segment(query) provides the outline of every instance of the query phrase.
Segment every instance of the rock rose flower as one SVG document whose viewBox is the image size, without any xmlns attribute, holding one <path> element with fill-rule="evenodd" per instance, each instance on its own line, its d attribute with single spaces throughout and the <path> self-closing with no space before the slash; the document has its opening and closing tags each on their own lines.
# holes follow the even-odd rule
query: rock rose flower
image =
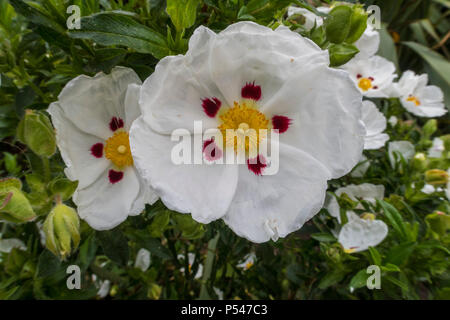
<svg viewBox="0 0 450 320">
<path fill-rule="evenodd" d="M 247 254 L 243 259 L 237 266 L 237 267 L 242 269 L 246 271 L 253 267 L 256 261 L 256 257 L 255 253 L 251 252 L 252 253 Z"/>
<path fill-rule="evenodd" d="M 386 129 L 387 125 L 386 117 L 381 113 L 378 109 L 374 103 L 370 101 L 363 101 L 362 116 L 362 120 L 366 128 L 366 135 L 364 145 L 364 149 L 369 150 L 374 149 L 378 149 L 384 146 L 389 139 L 388 135 L 382 132 Z"/>
<path fill-rule="evenodd" d="M 187 260 L 188 266 L 188 271 L 190 275 L 192 272 L 192 268 L 195 262 L 196 256 L 194 253 L 188 253 L 188 262 Z M 202 277 L 203 273 L 203 266 L 200 262 L 198 265 L 197 271 L 194 277 L 194 279 L 198 279 Z M 183 254 L 179 254 L 177 257 L 177 259 L 182 261 L 181 264 L 184 265 L 185 256 Z M 181 269 L 180 267 L 180 272 L 184 273 L 185 272 L 185 268 L 183 266 Z"/>
<path fill-rule="evenodd" d="M 323 204 L 328 180 L 347 174 L 360 159 L 364 142 L 365 130 L 361 118 L 362 98 L 345 71 L 328 68 L 330 56 L 311 41 L 283 26 L 275 30 L 249 22 L 240 22 L 230 26 L 218 34 L 203 26 L 198 28 L 191 37 L 186 55 L 170 56 L 160 60 L 153 74 L 143 83 L 139 101 L 143 115 L 133 123 L 130 133 L 132 153 L 138 169 L 146 181 L 153 186 L 169 209 L 191 214 L 195 220 L 205 223 L 221 218 L 237 234 L 254 242 L 262 242 L 283 237 L 299 228 L 319 211 Z M 207 160 L 200 164 L 177 164 L 172 161 L 172 149 L 179 143 L 170 139 L 174 130 L 182 128 L 185 136 L 193 137 L 195 121 L 201 121 L 203 131 L 214 130 L 221 133 L 230 130 L 236 133 L 236 139 L 215 139 L 206 137 L 199 143 L 194 135 L 193 152 L 200 151 L 200 156 Z M 244 161 L 240 164 L 218 164 L 229 153 Z M 279 161 L 273 156 L 266 158 L 262 153 L 265 144 L 270 151 L 275 145 L 279 151 Z M 275 174 L 270 173 L 276 161 L 280 166 Z M 269 135 L 262 134 L 272 129 Z"/>
<path fill-rule="evenodd" d="M 78 207 L 78 213 L 81 218 L 87 221 L 92 228 L 99 230 L 105 230 L 115 227 L 126 219 L 128 215 L 137 215 L 144 209 L 145 203 L 154 203 L 157 198 L 152 190 L 143 184 L 136 171 L 130 149 L 128 131 L 133 120 L 137 118 L 140 113 L 137 99 L 140 86 L 140 79 L 132 69 L 117 67 L 108 75 L 99 72 L 95 77 L 78 76 L 67 84 L 58 97 L 58 101 L 51 104 L 48 110 L 51 116 L 56 132 L 57 143 L 66 166 L 65 173 L 70 180 L 78 180 L 78 187 L 73 196 L 73 201 Z"/>
<path fill-rule="evenodd" d="M 373 247 L 382 242 L 388 233 L 388 227 L 382 220 L 376 220 L 374 215 L 370 213 L 366 213 L 360 216 L 359 216 L 350 210 L 347 214 L 348 221 L 341 229 L 339 233 L 338 240 L 343 247 L 345 252 L 352 253 L 367 250 L 370 246 Z"/>
<path fill-rule="evenodd" d="M 444 115 L 447 111 L 443 102 L 444 98 L 442 90 L 436 86 L 427 86 L 428 80 L 428 74 L 416 75 L 413 71 L 409 71 L 404 72 L 398 83 L 395 85 L 397 93 L 404 108 L 413 114 L 420 117 L 438 117 Z"/>
</svg>

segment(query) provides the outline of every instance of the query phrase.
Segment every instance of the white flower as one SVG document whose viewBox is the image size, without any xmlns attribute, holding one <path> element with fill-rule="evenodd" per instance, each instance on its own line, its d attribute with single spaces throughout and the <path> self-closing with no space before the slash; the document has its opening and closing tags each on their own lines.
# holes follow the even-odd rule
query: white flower
<svg viewBox="0 0 450 320">
<path fill-rule="evenodd" d="M 378 31 L 373 28 L 369 23 L 366 29 L 362 35 L 354 44 L 360 51 L 353 59 L 368 59 L 376 54 L 378 51 L 380 43 L 380 36 Z"/>
<path fill-rule="evenodd" d="M 356 166 L 350 174 L 352 177 L 357 178 L 362 178 L 365 174 L 370 166 L 370 161 L 366 156 L 362 155 L 357 166 Z"/>
<path fill-rule="evenodd" d="M 336 196 L 339 197 L 345 193 L 351 200 L 356 201 L 364 200 L 370 203 L 375 204 L 377 199 L 383 199 L 384 195 L 385 189 L 383 185 L 376 185 L 368 183 L 365 183 L 357 185 L 352 184 L 344 187 L 338 188 L 335 192 Z M 340 223 L 340 208 L 337 200 L 334 196 L 330 197 L 328 202 L 327 209 L 332 217 L 336 217 Z M 358 203 L 357 209 L 363 209 L 362 205 Z"/>
<path fill-rule="evenodd" d="M 421 189 L 421 193 L 422 192 L 429 195 L 430 194 L 434 193 L 436 190 L 436 188 L 434 186 L 429 184 L 425 184 L 423 188 Z"/>
<path fill-rule="evenodd" d="M 214 287 L 213 286 L 213 291 L 214 291 L 218 298 L 218 300 L 222 300 L 224 299 L 224 295 L 223 291 L 218 288 Z"/>
<path fill-rule="evenodd" d="M 133 159 L 130 153 L 128 131 L 133 120 L 139 116 L 138 96 L 140 80 L 136 73 L 131 69 L 116 66 L 109 75 L 98 73 L 94 78 L 83 75 L 75 78 L 67 84 L 58 97 L 58 101 L 51 104 L 48 110 L 52 118 L 56 131 L 57 142 L 63 159 L 67 167 L 65 171 L 68 178 L 72 180 L 78 180 L 78 187 L 73 196 L 73 200 L 78 207 L 78 215 L 87 221 L 92 228 L 99 230 L 111 229 L 125 220 L 128 215 L 137 215 L 144 209 L 145 203 L 154 203 L 157 198 L 152 190 L 144 185 L 133 165 Z"/>
<path fill-rule="evenodd" d="M 141 248 L 138 252 L 136 256 L 135 265 L 134 263 L 135 268 L 139 268 L 140 269 L 144 272 L 148 269 L 151 263 L 151 260 L 150 253 L 147 249 L 143 248 Z"/>
<path fill-rule="evenodd" d="M 105 281 L 100 281 L 100 287 L 97 293 L 97 295 L 98 297 L 103 299 L 104 298 L 109 294 L 110 290 L 111 284 L 110 280 L 103 280 Z"/>
<path fill-rule="evenodd" d="M 442 153 L 445 149 L 443 140 L 437 137 L 436 136 L 433 140 L 433 142 L 432 146 L 428 151 L 428 153 L 429 157 L 434 158 L 440 158 L 442 155 Z"/>
<path fill-rule="evenodd" d="M 387 124 L 386 119 L 382 113 L 378 109 L 374 103 L 370 101 L 363 101 L 362 120 L 366 128 L 366 135 L 364 145 L 364 149 L 369 150 L 378 149 L 384 146 L 389 139 L 389 135 L 382 133 L 386 128 Z"/>
<path fill-rule="evenodd" d="M 398 122 L 398 118 L 395 116 L 391 116 L 388 120 L 388 122 L 392 125 L 390 126 L 395 127 Z"/>
<path fill-rule="evenodd" d="M 405 160 L 406 161 L 407 161 L 413 158 L 415 153 L 415 148 L 413 144 L 411 142 L 407 141 L 393 141 L 388 143 L 388 153 L 390 162 L 392 167 L 394 167 L 395 163 L 394 152 L 401 155 Z M 401 161 L 399 157 L 397 161 Z"/>
<path fill-rule="evenodd" d="M 249 270 L 255 264 L 256 260 L 256 255 L 252 252 L 248 254 L 243 258 L 243 260 L 236 266 L 244 270 Z"/>
<path fill-rule="evenodd" d="M 360 217 L 353 212 L 347 212 L 348 221 L 342 228 L 339 234 L 338 239 L 339 243 L 343 246 L 344 250 L 348 253 L 358 252 L 366 250 L 370 247 L 374 247 L 384 240 L 388 233 L 388 227 L 382 220 L 375 220 L 375 216 L 372 214 L 365 214 Z"/>
<path fill-rule="evenodd" d="M 428 80 L 428 74 L 416 75 L 413 71 L 409 71 L 404 72 L 397 85 L 395 85 L 397 93 L 404 108 L 413 114 L 420 117 L 438 117 L 444 115 L 447 111 L 443 102 L 444 98 L 442 90 L 436 86 L 427 86 Z"/>
<path fill-rule="evenodd" d="M 9 238 L 11 239 L 0 239 L 0 252 L 7 253 L 11 252 L 12 249 L 16 248 L 22 250 L 26 250 L 26 247 L 24 243 L 19 239 L 13 238 Z"/>
<path fill-rule="evenodd" d="M 353 59 L 341 67 L 343 69 L 349 72 L 351 78 L 363 95 L 369 97 L 386 98 L 390 96 L 393 81 L 397 76 L 395 73 L 395 65 L 385 58 L 378 56 L 373 56 L 366 59 Z"/>
<path fill-rule="evenodd" d="M 303 26 L 304 26 L 306 30 L 310 30 L 311 29 L 316 25 L 316 27 L 322 26 L 324 21 L 323 17 L 319 16 L 318 16 L 309 10 L 302 8 L 291 6 L 288 9 L 288 17 L 289 17 L 295 14 L 300 14 L 305 18 L 305 22 Z M 325 13 L 329 13 L 330 9 L 332 8 L 324 7 L 319 7 L 316 9 L 320 12 Z"/>
<path fill-rule="evenodd" d="M 192 271 L 191 269 L 195 262 L 195 259 L 196 257 L 194 253 L 188 253 L 188 270 L 190 274 Z M 194 277 L 194 279 L 198 279 L 202 277 L 203 273 L 203 265 L 200 263 L 199 262 L 197 271 Z M 183 254 L 179 254 L 177 257 L 178 260 L 183 260 L 182 265 L 184 265 L 184 261 L 185 257 Z M 185 272 L 185 268 L 183 267 L 179 270 L 183 273 Z"/>
<path fill-rule="evenodd" d="M 132 153 L 138 169 L 147 182 L 155 188 L 167 208 L 184 213 L 191 213 L 195 220 L 206 224 L 221 217 L 237 234 L 255 242 L 262 242 L 282 237 L 298 229 L 318 212 L 323 205 L 328 179 L 340 177 L 348 173 L 361 157 L 365 132 L 361 119 L 362 97 L 344 71 L 329 68 L 329 55 L 311 41 L 283 26 L 275 30 L 249 22 L 240 22 L 230 26 L 217 35 L 206 27 L 199 27 L 190 38 L 188 54 L 166 57 L 159 62 L 154 73 L 143 83 L 140 100 L 143 115 L 134 122 L 130 134 Z M 265 175 L 272 165 L 259 155 L 240 165 L 201 164 L 177 165 L 171 161 L 171 149 L 178 143 L 170 140 L 173 129 L 183 128 L 193 132 L 194 120 L 201 120 L 203 129 L 238 129 L 244 133 L 248 129 L 279 129 L 279 144 L 274 140 L 254 137 L 251 144 L 264 149 L 262 141 L 279 146 L 279 171 L 272 175 Z M 216 160 L 225 154 L 214 140 L 203 141 L 203 147 L 214 142 Z M 226 150 L 237 151 L 232 143 Z M 239 152 L 238 157 L 247 156 Z"/>
</svg>

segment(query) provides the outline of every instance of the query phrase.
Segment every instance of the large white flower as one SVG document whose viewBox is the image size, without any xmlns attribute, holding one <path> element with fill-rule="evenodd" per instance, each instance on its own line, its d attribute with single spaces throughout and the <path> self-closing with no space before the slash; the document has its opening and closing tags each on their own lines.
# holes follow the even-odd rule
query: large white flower
<svg viewBox="0 0 450 320">
<path fill-rule="evenodd" d="M 347 214 L 348 221 L 341 229 L 338 238 L 338 240 L 348 254 L 349 253 L 358 252 L 366 250 L 370 247 L 374 247 L 384 240 L 388 233 L 388 227 L 382 220 L 376 220 L 374 215 L 369 213 L 368 214 L 364 214 L 360 217 L 350 210 Z"/>
<path fill-rule="evenodd" d="M 255 242 L 262 242 L 283 237 L 299 228 L 319 211 L 323 203 L 328 179 L 339 177 L 349 172 L 361 157 L 365 132 L 361 119 L 362 96 L 353 85 L 346 72 L 329 68 L 329 55 L 311 41 L 283 26 L 275 30 L 249 22 L 239 22 L 218 34 L 200 26 L 191 37 L 187 54 L 167 57 L 161 60 L 153 73 L 144 83 L 141 90 L 140 103 L 143 114 L 133 125 L 130 134 L 132 152 L 138 169 L 142 175 L 157 191 L 168 208 L 184 213 L 191 213 L 195 220 L 206 224 L 220 217 L 239 235 Z M 171 160 L 171 149 L 178 143 L 169 136 L 174 129 L 183 128 L 192 133 L 194 120 L 201 120 L 203 129 L 220 131 L 235 130 L 238 139 L 225 141 L 225 149 L 221 149 L 222 139 L 205 138 L 203 142 L 193 143 L 194 153 L 199 150 L 207 160 L 214 159 L 216 163 L 175 165 Z M 267 148 L 279 146 L 279 171 L 275 174 L 269 175 L 273 162 L 277 162 L 276 158 L 271 162 L 259 153 L 249 157 L 253 146 L 263 151 L 265 143 L 270 144 Z M 246 157 L 244 164 L 217 164 L 229 151 L 240 158 Z M 279 132 L 272 135 L 249 135 L 250 141 L 244 142 L 246 133 L 260 129 L 275 129 Z M 238 146 L 244 146 L 241 153 Z"/>
<path fill-rule="evenodd" d="M 349 72 L 351 78 L 363 95 L 369 97 L 388 98 L 392 90 L 393 81 L 397 76 L 395 73 L 395 65 L 388 60 L 380 56 L 373 56 L 366 59 L 353 59 L 341 67 L 343 69 Z"/>
<path fill-rule="evenodd" d="M 339 197 L 345 193 L 351 200 L 356 201 L 364 200 L 375 205 L 376 199 L 383 199 L 384 195 L 385 189 L 383 185 L 376 185 L 368 183 L 362 183 L 364 184 L 356 185 L 352 184 L 344 187 L 338 188 L 335 192 L 336 196 Z M 333 196 L 328 199 L 327 209 L 332 217 L 336 217 L 340 223 L 340 207 L 336 198 Z M 363 209 L 362 205 L 358 203 L 357 209 Z"/>
<path fill-rule="evenodd" d="M 386 117 L 381 113 L 378 109 L 374 103 L 370 101 L 363 101 L 362 120 L 366 128 L 366 135 L 364 145 L 364 149 L 369 150 L 374 149 L 378 149 L 384 146 L 389 139 L 388 135 L 382 132 L 386 129 L 387 125 Z"/>
<path fill-rule="evenodd" d="M 395 86 L 397 93 L 404 108 L 413 114 L 420 117 L 436 117 L 444 115 L 447 111 L 443 102 L 444 98 L 442 90 L 436 86 L 427 86 L 428 80 L 428 74 L 417 75 L 412 71 L 409 70 L 404 72 L 398 83 Z"/>
<path fill-rule="evenodd" d="M 78 207 L 78 214 L 89 223 L 92 228 L 102 230 L 113 228 L 125 220 L 128 215 L 137 215 L 144 209 L 145 203 L 154 203 L 157 198 L 154 192 L 142 182 L 133 165 L 133 160 L 130 150 L 128 132 L 132 122 L 140 115 L 138 103 L 140 80 L 136 73 L 131 69 L 116 66 L 109 75 L 99 73 L 93 77 L 83 76 L 76 77 L 67 84 L 58 97 L 58 101 L 51 104 L 48 110 L 56 130 L 57 143 L 66 166 L 65 173 L 70 180 L 78 180 L 78 187 L 72 199 Z"/>
</svg>

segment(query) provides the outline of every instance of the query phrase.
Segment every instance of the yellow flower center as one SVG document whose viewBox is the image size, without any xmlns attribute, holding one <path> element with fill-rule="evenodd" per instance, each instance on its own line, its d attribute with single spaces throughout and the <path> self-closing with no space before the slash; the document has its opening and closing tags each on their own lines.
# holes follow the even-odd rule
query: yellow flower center
<svg viewBox="0 0 450 320">
<path fill-rule="evenodd" d="M 253 262 L 247 262 L 245 266 L 246 271 L 247 270 L 251 268 L 253 266 Z"/>
<path fill-rule="evenodd" d="M 415 102 L 413 103 L 417 106 L 420 106 L 421 104 L 420 100 L 417 97 L 413 96 L 409 96 L 406 100 L 410 102 Z"/>
<path fill-rule="evenodd" d="M 364 213 L 361 217 L 362 219 L 369 220 L 375 220 L 375 215 L 371 213 Z"/>
<path fill-rule="evenodd" d="M 247 152 L 251 150 L 257 151 L 260 142 L 267 137 L 267 130 L 269 125 L 269 121 L 264 114 L 257 110 L 255 105 L 248 101 L 245 101 L 240 103 L 234 102 L 234 106 L 218 117 L 223 123 L 217 128 L 221 130 L 224 140 L 224 146 L 233 147 L 236 152 L 242 147 Z M 230 133 L 234 132 L 234 134 L 227 137 L 227 130 L 231 130 Z M 265 130 L 260 132 L 260 128 Z"/>
<path fill-rule="evenodd" d="M 361 90 L 366 91 L 367 91 L 372 88 L 372 80 L 368 78 L 361 78 L 358 83 L 358 86 Z"/>
<path fill-rule="evenodd" d="M 105 157 L 111 161 L 115 165 L 120 168 L 133 165 L 133 160 L 130 149 L 129 142 L 129 136 L 127 132 L 123 131 L 118 131 L 106 141 L 105 152 Z"/>
<path fill-rule="evenodd" d="M 356 251 L 356 249 L 355 248 L 351 248 L 349 249 L 344 249 L 344 252 L 350 254 Z"/>
</svg>

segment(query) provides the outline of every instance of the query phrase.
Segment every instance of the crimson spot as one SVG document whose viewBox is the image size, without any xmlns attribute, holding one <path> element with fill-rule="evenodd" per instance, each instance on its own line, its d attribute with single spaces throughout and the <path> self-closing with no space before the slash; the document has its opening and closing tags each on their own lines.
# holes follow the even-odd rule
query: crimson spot
<svg viewBox="0 0 450 320">
<path fill-rule="evenodd" d="M 203 145 L 203 150 L 205 157 L 208 161 L 213 161 L 219 159 L 223 156 L 223 152 L 218 147 L 215 143 L 213 138 L 205 141 Z"/>
<path fill-rule="evenodd" d="M 221 102 L 218 98 L 214 97 L 211 99 L 212 98 L 208 98 L 202 99 L 202 105 L 203 109 L 207 116 L 214 118 L 216 115 L 221 106 Z"/>
<path fill-rule="evenodd" d="M 243 98 L 250 99 L 257 101 L 261 98 L 261 86 L 257 85 L 256 86 L 254 81 L 253 83 L 246 83 L 246 84 L 241 90 L 241 94 Z"/>
<path fill-rule="evenodd" d="M 104 148 L 102 143 L 97 143 L 93 145 L 92 146 L 90 150 L 92 155 L 97 158 L 101 158 L 103 155 L 103 150 Z"/>
<path fill-rule="evenodd" d="M 283 133 L 287 131 L 292 121 L 290 118 L 283 116 L 274 116 L 272 119 L 273 129 L 276 129 L 280 132 L 278 133 Z"/>
<path fill-rule="evenodd" d="M 124 173 L 121 171 L 116 171 L 111 169 L 110 171 L 109 169 L 108 177 L 111 184 L 114 184 L 118 182 L 123 179 Z"/>
<path fill-rule="evenodd" d="M 262 174 L 262 170 L 267 166 L 265 158 L 261 155 L 258 155 L 256 158 L 247 160 L 248 169 L 258 176 Z"/>
<path fill-rule="evenodd" d="M 124 122 L 121 118 L 115 117 L 113 117 L 110 122 L 109 125 L 109 126 L 112 131 L 116 131 L 117 129 L 125 127 L 124 126 Z"/>
</svg>

